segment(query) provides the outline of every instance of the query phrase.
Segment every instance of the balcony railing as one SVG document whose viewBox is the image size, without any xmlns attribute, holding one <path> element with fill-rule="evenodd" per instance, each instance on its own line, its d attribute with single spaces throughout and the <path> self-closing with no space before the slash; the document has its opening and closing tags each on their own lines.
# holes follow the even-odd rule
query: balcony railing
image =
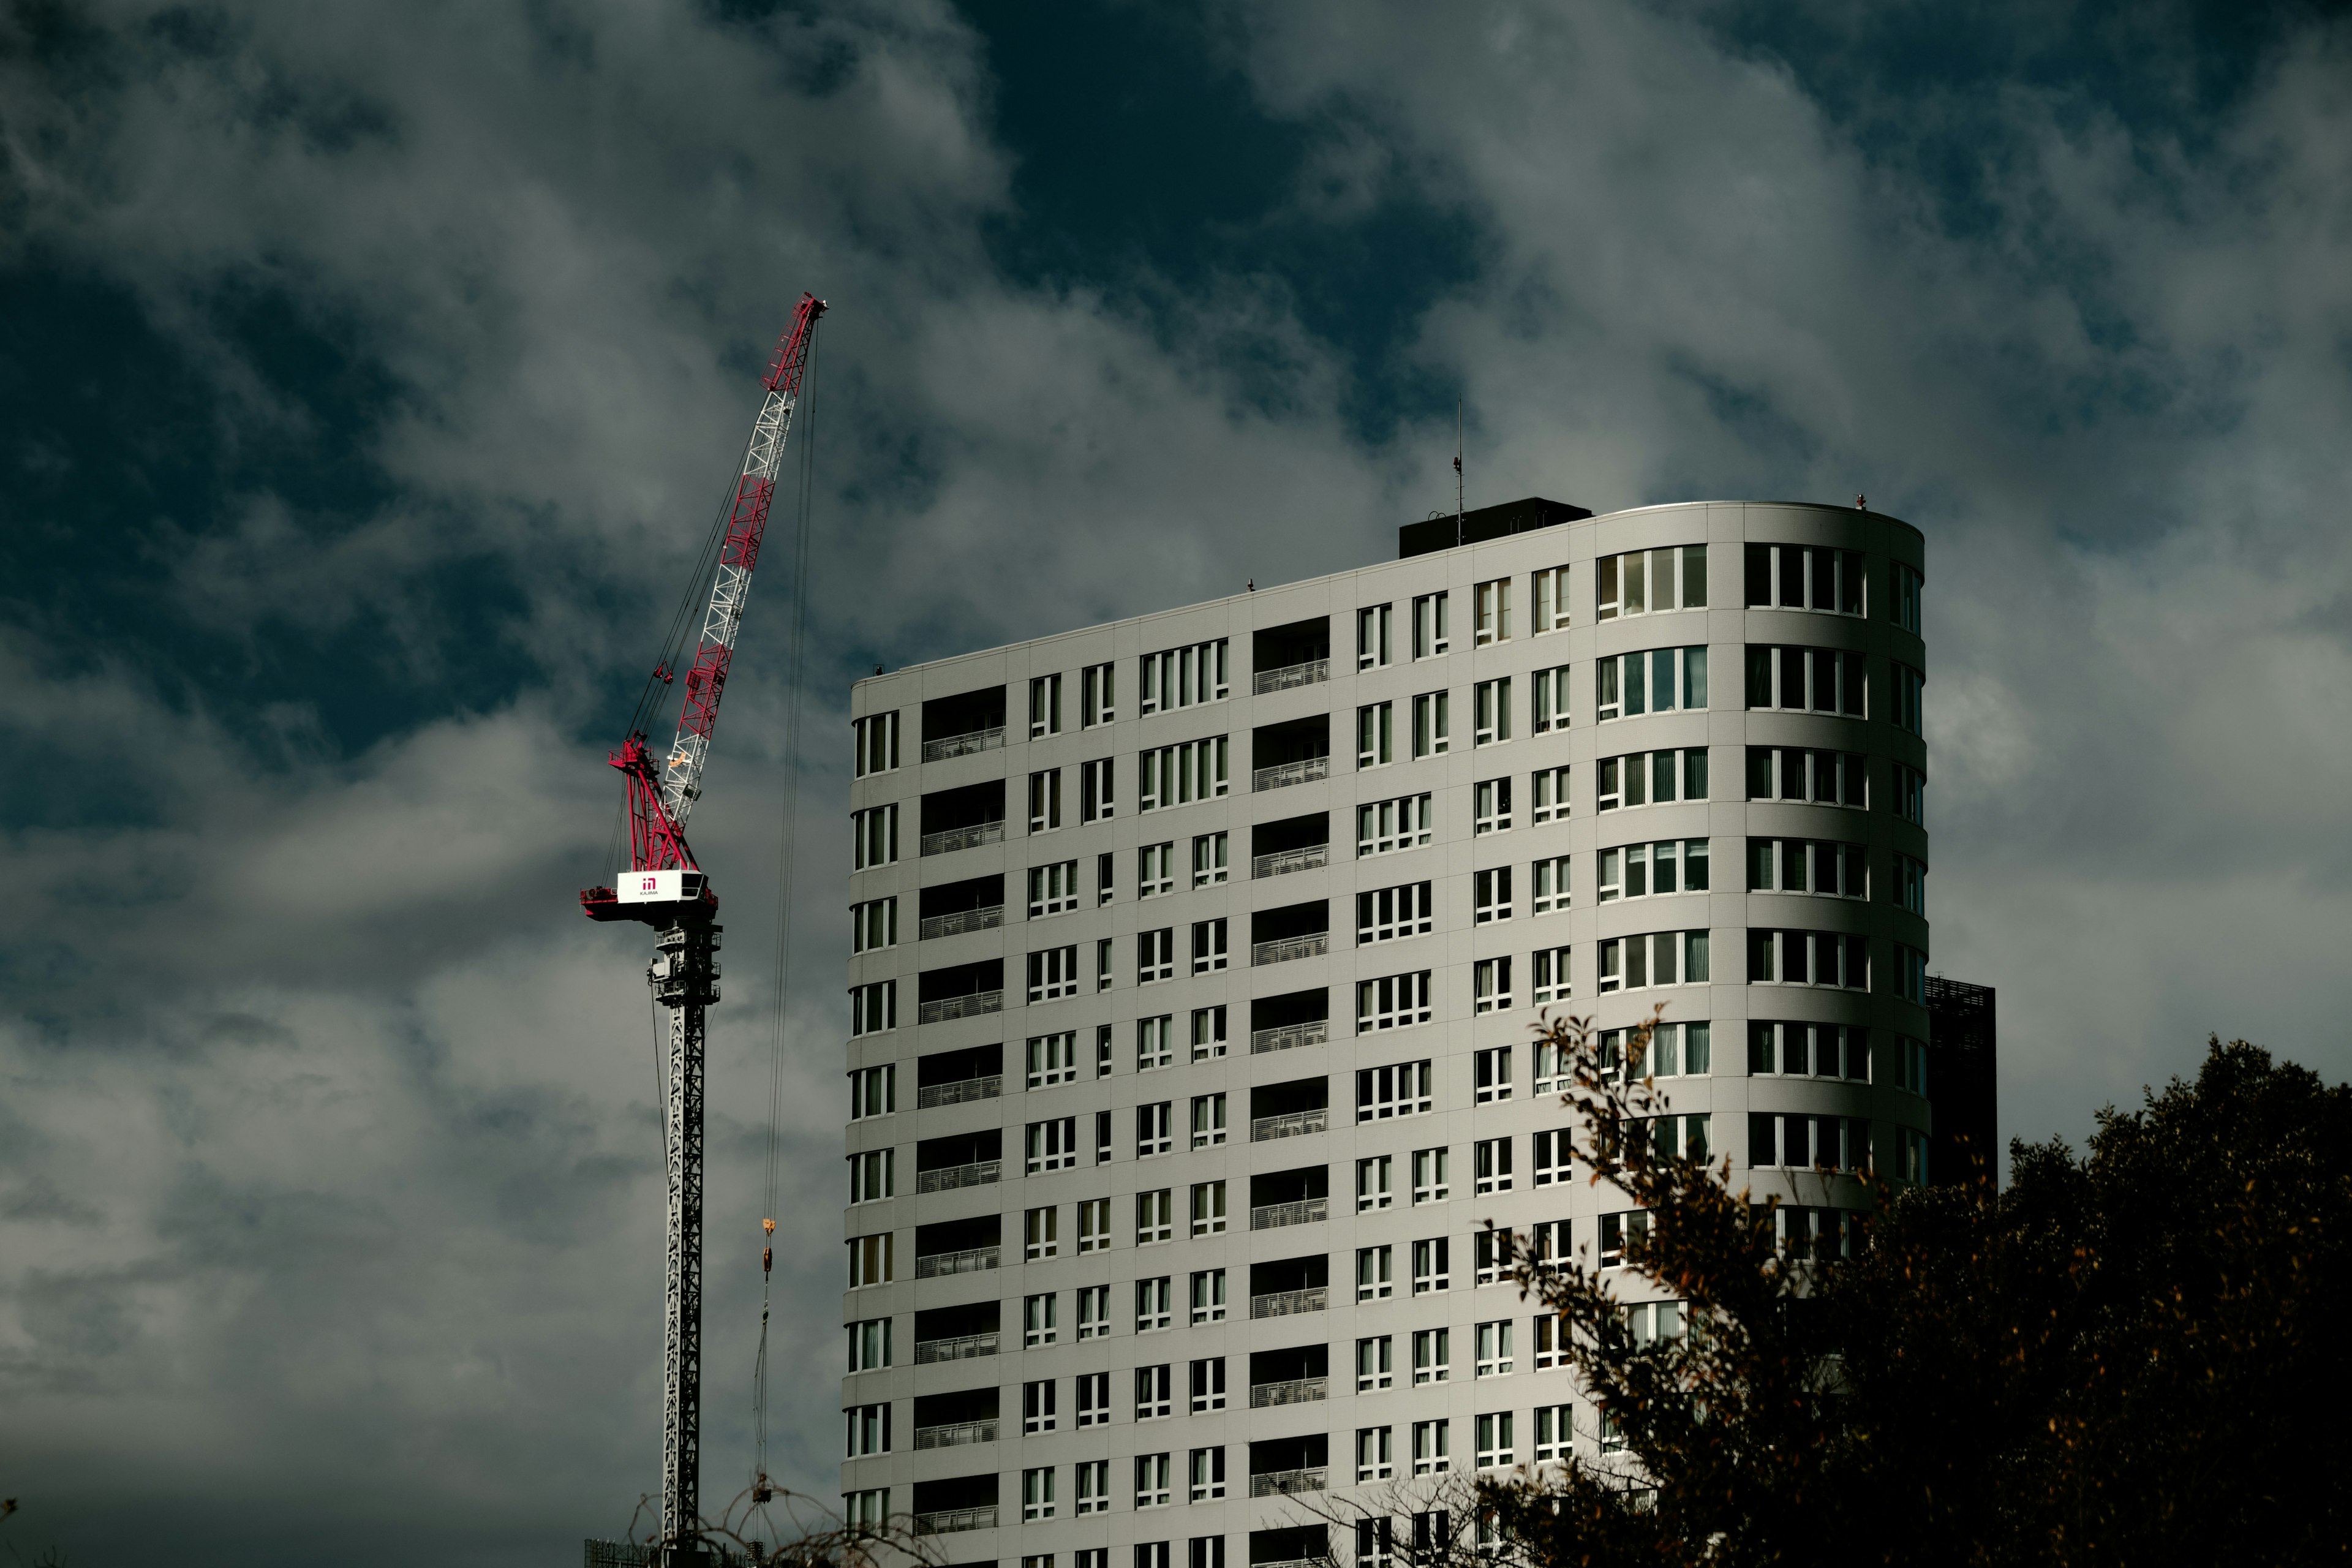
<svg viewBox="0 0 2352 1568">
<path fill-rule="evenodd" d="M 998 1440 L 998 1420 L 990 1419 L 915 1428 L 915 1445 L 916 1449 L 934 1448 L 992 1442 Z"/>
<path fill-rule="evenodd" d="M 1323 1107 L 1301 1111 L 1252 1119 L 1250 1140 L 1254 1142 L 1326 1132 L 1328 1126 L 1328 1107 Z"/>
<path fill-rule="evenodd" d="M 1253 1409 L 1321 1401 L 1328 1399 L 1328 1381 L 1327 1376 L 1310 1377 L 1251 1385 L 1250 1405 Z"/>
<path fill-rule="evenodd" d="M 1328 1469 L 1324 1467 L 1251 1474 L 1249 1480 L 1249 1495 L 1254 1498 L 1328 1489 Z"/>
<path fill-rule="evenodd" d="M 919 1536 L 997 1528 L 999 1510 L 995 1504 L 971 1508 L 918 1512 L 912 1515 L 914 1534 Z"/>
<path fill-rule="evenodd" d="M 1260 966 L 1327 954 L 1329 950 L 1329 932 L 1324 931 L 1255 943 L 1252 947 L 1252 965 Z"/>
<path fill-rule="evenodd" d="M 1005 730 L 1000 726 L 924 742 L 922 745 L 922 761 L 928 763 L 961 755 L 971 754 L 1003 746 L 1005 742 Z"/>
<path fill-rule="evenodd" d="M 997 1183 L 1001 1180 L 1001 1160 L 990 1160 L 922 1171 L 918 1173 L 918 1193 L 931 1193 Z"/>
<path fill-rule="evenodd" d="M 919 924 L 919 940 L 926 940 L 996 928 L 1003 924 L 1004 906 L 1001 905 L 970 910 L 922 919 Z M 926 854 L 934 852 L 926 848 Z"/>
<path fill-rule="evenodd" d="M 1003 991 L 995 990 L 971 994 L 920 1003 L 919 1006 L 919 1024 L 935 1024 L 957 1018 L 1001 1012 L 1003 1005 Z"/>
<path fill-rule="evenodd" d="M 915 1346 L 915 1363 L 921 1364 L 996 1355 L 999 1352 L 999 1331 L 988 1331 L 977 1334 L 917 1341 Z"/>
<path fill-rule="evenodd" d="M 1252 1054 L 1261 1054 L 1327 1043 L 1329 1037 L 1329 1020 L 1324 1019 L 1252 1031 L 1251 1039 Z"/>
<path fill-rule="evenodd" d="M 1297 761 L 1257 769 L 1253 773 L 1253 791 L 1261 792 L 1325 779 L 1330 775 L 1330 759 L 1327 756 Z"/>
<path fill-rule="evenodd" d="M 919 1110 L 927 1109 L 1001 1097 L 1003 1079 L 1001 1074 L 918 1087 L 915 1104 Z"/>
<path fill-rule="evenodd" d="M 999 819 L 924 835 L 919 838 L 919 856 L 928 857 L 1003 841 L 1005 832 L 1005 821 Z"/>
<path fill-rule="evenodd" d="M 1307 846 L 1253 857 L 1252 874 L 1254 879 L 1260 879 L 1289 873 L 1322 868 L 1329 864 L 1329 844 Z"/>
<path fill-rule="evenodd" d="M 1326 1196 L 1252 1207 L 1250 1213 L 1251 1227 L 1253 1231 L 1328 1220 L 1329 1199 Z"/>
<path fill-rule="evenodd" d="M 1254 694 L 1257 695 L 1323 682 L 1329 679 L 1329 662 L 1328 658 L 1321 658 L 1256 672 L 1254 678 Z"/>
<path fill-rule="evenodd" d="M 1327 1310 L 1328 1306 L 1328 1286 L 1318 1286 L 1299 1289 L 1255 1295 L 1250 1300 L 1251 1318 L 1255 1319 L 1285 1316 L 1306 1312 Z"/>
<path fill-rule="evenodd" d="M 960 1251 L 918 1256 L 915 1264 L 915 1277 L 919 1279 L 955 1275 L 997 1268 L 1000 1265 L 1000 1246 L 991 1245 Z"/>
</svg>

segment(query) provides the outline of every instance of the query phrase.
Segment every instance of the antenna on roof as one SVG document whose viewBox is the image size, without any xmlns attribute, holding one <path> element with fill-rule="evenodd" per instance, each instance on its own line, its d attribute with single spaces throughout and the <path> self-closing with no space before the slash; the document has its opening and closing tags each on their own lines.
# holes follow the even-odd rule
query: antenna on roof
<svg viewBox="0 0 2352 1568">
<path fill-rule="evenodd" d="M 1463 544 L 1464 484 L 1463 403 L 1457 399 L 1457 452 L 1453 464 L 1457 478 L 1456 546 Z"/>
</svg>

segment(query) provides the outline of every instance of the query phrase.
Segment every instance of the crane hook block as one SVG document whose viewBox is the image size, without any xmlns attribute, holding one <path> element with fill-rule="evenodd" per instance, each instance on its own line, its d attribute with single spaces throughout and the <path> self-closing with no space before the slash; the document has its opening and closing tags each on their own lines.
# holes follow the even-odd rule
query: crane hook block
<svg viewBox="0 0 2352 1568">
<path fill-rule="evenodd" d="M 762 1220 L 763 1233 L 772 1236 L 775 1229 L 775 1221 L 770 1217 Z"/>
<path fill-rule="evenodd" d="M 772 1272 L 772 1247 L 763 1247 L 762 1254 L 762 1260 L 763 1275 Z"/>
</svg>

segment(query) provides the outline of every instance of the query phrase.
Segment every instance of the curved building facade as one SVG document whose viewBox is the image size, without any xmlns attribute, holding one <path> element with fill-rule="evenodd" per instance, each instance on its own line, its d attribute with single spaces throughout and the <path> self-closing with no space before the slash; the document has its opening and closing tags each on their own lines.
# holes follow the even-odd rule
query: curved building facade
<svg viewBox="0 0 2352 1568">
<path fill-rule="evenodd" d="M 1597 1440 L 1597 1422 L 1539 1321 L 1478 1250 L 1487 1219 L 1604 1261 L 1632 1224 L 1622 1200 L 1569 1175 L 1566 1123 L 1528 1026 L 1547 1008 L 1623 1030 L 1665 1005 L 1658 1066 L 1683 1142 L 1730 1157 L 1735 1183 L 1783 1197 L 1810 1247 L 1840 1248 L 1864 1167 L 1927 1178 L 1922 535 L 1864 510 L 1780 503 L 1693 502 L 1596 516 L 1536 500 L 1407 530 L 1402 560 L 912 668 L 856 683 L 850 995 L 845 1505 L 853 1517 L 912 1516 L 945 1561 L 1055 1568 L 1214 1568 L 1298 1561 L 1319 1551 L 1293 1492 L 1541 1462 Z"/>
</svg>

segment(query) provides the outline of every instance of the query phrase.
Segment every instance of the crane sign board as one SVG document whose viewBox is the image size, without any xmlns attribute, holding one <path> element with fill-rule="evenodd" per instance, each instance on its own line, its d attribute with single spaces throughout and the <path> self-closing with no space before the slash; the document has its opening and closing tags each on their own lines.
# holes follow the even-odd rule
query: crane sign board
<svg viewBox="0 0 2352 1568">
<path fill-rule="evenodd" d="M 673 868 L 626 872 L 617 878 L 616 901 L 620 903 L 675 903 L 700 898 L 707 877 L 699 872 Z"/>
</svg>

